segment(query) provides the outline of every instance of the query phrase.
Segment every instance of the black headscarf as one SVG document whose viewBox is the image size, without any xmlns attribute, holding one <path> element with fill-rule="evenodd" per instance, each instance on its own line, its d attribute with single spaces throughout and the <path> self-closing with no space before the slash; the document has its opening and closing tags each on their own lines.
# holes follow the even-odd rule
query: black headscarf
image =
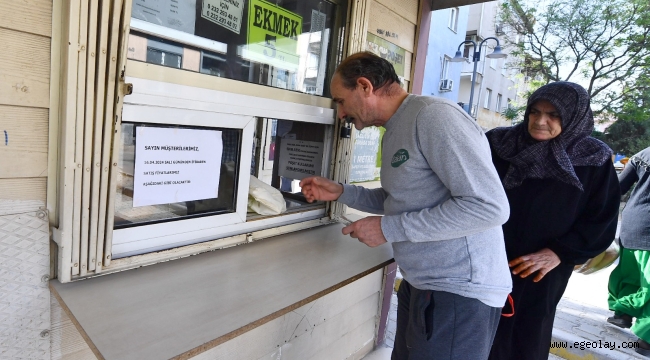
<svg viewBox="0 0 650 360">
<path fill-rule="evenodd" d="M 590 136 L 593 130 L 594 124 L 589 95 L 582 86 L 569 82 L 554 82 L 541 87 L 532 94 L 528 100 L 523 123 L 510 127 L 493 129 L 486 134 L 493 150 L 498 156 L 511 163 L 502 182 L 506 189 L 517 187 L 526 179 L 555 179 L 584 190 L 575 172 L 573 166 L 601 166 L 611 157 L 612 151 L 606 144 Z M 533 140 L 528 131 L 529 117 L 531 106 L 542 99 L 548 101 L 555 107 L 561 118 L 561 133 L 553 139 L 542 141 Z"/>
</svg>

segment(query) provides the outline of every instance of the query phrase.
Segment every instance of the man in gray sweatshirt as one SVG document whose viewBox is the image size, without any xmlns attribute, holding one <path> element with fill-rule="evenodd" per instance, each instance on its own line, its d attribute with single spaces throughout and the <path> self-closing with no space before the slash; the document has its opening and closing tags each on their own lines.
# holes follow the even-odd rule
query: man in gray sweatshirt
<svg viewBox="0 0 650 360">
<path fill-rule="evenodd" d="M 367 126 L 383 126 L 386 130 L 382 144 L 381 188 L 372 190 L 357 186 L 343 185 L 321 177 L 312 177 L 301 180 L 302 190 L 307 200 L 338 201 L 359 210 L 384 215 L 367 217 L 344 227 L 343 232 L 373 248 L 388 242 L 392 245 L 395 259 L 404 277 L 398 293 L 397 331 L 392 359 L 487 359 L 503 306 L 511 289 L 511 282 L 501 226 L 509 216 L 508 202 L 497 173 L 492 164 L 488 142 L 481 128 L 457 105 L 444 99 L 409 94 L 401 88 L 399 79 L 390 63 L 371 53 L 366 52 L 351 55 L 339 65 L 331 81 L 331 94 L 337 105 L 338 117 L 353 121 L 356 129 L 360 130 Z"/>
</svg>

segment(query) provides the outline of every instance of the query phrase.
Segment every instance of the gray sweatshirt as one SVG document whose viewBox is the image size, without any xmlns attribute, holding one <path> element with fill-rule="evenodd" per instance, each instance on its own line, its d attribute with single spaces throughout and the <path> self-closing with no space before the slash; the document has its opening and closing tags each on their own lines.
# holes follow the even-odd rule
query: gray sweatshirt
<svg viewBox="0 0 650 360">
<path fill-rule="evenodd" d="M 636 186 L 632 192 L 622 213 L 622 219 L 620 237 L 621 244 L 626 248 L 634 250 L 650 250 L 650 147 L 632 156 L 619 177 L 620 186 L 622 195 L 628 192 L 635 182 Z"/>
<path fill-rule="evenodd" d="M 492 307 L 503 307 L 512 285 L 501 226 L 509 217 L 508 201 L 492 161 L 487 138 L 477 123 L 456 105 L 448 100 L 410 94 L 385 125 L 386 130 L 382 144 L 381 189 L 367 189 L 358 186 L 346 185 L 338 201 L 358 210 L 384 215 L 381 225 L 384 236 L 393 245 L 394 257 L 405 279 L 417 289 L 444 291 L 479 300 Z"/>
</svg>

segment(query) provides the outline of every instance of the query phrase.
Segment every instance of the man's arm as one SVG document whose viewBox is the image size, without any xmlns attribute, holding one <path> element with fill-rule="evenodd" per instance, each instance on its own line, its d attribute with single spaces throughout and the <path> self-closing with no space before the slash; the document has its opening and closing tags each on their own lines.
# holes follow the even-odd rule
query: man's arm
<svg viewBox="0 0 650 360">
<path fill-rule="evenodd" d="M 344 189 L 343 193 L 337 200 L 337 201 L 355 209 L 362 211 L 380 215 L 384 213 L 384 202 L 387 196 L 387 194 L 383 188 L 369 189 L 360 186 L 348 185 L 343 185 Z"/>
<path fill-rule="evenodd" d="M 385 191 L 381 188 L 375 189 L 368 189 L 358 186 L 348 185 L 344 185 L 322 177 L 309 177 L 301 180 L 300 185 L 303 193 L 306 199 L 310 203 L 317 200 L 328 201 L 337 201 L 354 208 L 363 211 L 378 214 L 383 214 L 383 203 L 387 195 Z"/>
<path fill-rule="evenodd" d="M 451 239 L 471 235 L 501 225 L 507 221 L 510 210 L 505 192 L 491 159 L 491 155 L 487 139 L 475 122 L 459 109 L 447 104 L 428 106 L 421 111 L 417 120 L 417 136 L 420 148 L 430 167 L 448 189 L 451 197 L 436 207 L 384 217 L 381 224 L 386 239 L 391 242 L 407 240 L 417 242 Z"/>
</svg>

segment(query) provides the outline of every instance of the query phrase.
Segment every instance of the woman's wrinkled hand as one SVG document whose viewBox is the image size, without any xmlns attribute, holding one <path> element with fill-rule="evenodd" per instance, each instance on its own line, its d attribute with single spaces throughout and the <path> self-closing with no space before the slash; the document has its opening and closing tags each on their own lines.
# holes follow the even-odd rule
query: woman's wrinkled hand
<svg viewBox="0 0 650 360">
<path fill-rule="evenodd" d="M 559 265 L 561 261 L 557 255 L 551 250 L 546 248 L 537 252 L 525 255 L 517 258 L 509 262 L 509 267 L 514 268 L 511 272 L 515 275 L 519 275 L 521 278 L 525 278 L 538 271 L 538 273 L 533 280 L 535 282 L 539 282 L 546 274 Z"/>
</svg>

